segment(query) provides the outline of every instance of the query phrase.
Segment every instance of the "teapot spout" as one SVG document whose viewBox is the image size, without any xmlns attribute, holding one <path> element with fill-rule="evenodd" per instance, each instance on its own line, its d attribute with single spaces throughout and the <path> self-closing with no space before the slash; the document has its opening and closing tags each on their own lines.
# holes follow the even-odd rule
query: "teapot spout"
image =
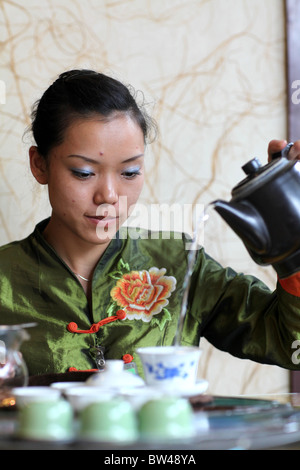
<svg viewBox="0 0 300 470">
<path fill-rule="evenodd" d="M 232 201 L 228 202 L 220 200 L 216 200 L 212 204 L 215 210 L 241 239 L 244 243 L 247 249 L 259 255 L 267 254 L 271 245 L 269 233 L 264 221 L 258 212 L 250 205 L 246 202 L 243 201 L 239 202 Z"/>
</svg>

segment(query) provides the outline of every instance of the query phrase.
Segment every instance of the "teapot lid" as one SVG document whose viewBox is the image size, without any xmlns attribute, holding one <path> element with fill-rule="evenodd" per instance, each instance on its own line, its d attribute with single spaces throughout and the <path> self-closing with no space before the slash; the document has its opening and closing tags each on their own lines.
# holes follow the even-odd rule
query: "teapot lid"
<svg viewBox="0 0 300 470">
<path fill-rule="evenodd" d="M 284 157 L 280 157 L 273 160 L 269 163 L 263 166 L 262 165 L 258 158 L 254 158 L 241 167 L 248 177 L 245 178 L 233 188 L 231 193 L 234 198 L 241 198 L 245 197 L 251 193 L 280 175 L 280 174 L 285 172 L 296 163 L 295 162 Z"/>
</svg>

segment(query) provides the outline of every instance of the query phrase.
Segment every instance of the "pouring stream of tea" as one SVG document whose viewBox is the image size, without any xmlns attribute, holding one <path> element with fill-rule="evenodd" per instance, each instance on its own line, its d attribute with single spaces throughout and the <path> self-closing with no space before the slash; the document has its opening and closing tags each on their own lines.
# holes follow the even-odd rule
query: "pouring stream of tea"
<svg viewBox="0 0 300 470">
<path fill-rule="evenodd" d="M 183 285 L 183 295 L 180 314 L 179 317 L 176 334 L 174 340 L 174 346 L 178 346 L 181 344 L 181 340 L 185 317 L 186 317 L 191 279 L 193 272 L 199 247 L 198 244 L 199 237 L 201 233 L 204 229 L 204 223 L 208 220 L 209 216 L 207 212 L 209 208 L 215 205 L 211 203 L 205 207 L 203 211 L 198 218 L 194 232 L 192 241 L 188 257 L 187 270 L 184 278 Z"/>
</svg>

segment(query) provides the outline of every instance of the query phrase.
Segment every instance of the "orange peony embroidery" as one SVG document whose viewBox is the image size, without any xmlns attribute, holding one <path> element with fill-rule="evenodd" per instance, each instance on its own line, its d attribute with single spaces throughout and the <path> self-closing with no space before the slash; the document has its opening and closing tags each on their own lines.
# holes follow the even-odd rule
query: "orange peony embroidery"
<svg viewBox="0 0 300 470">
<path fill-rule="evenodd" d="M 140 319 L 148 323 L 153 316 L 159 314 L 162 310 L 169 303 L 168 299 L 176 286 L 176 279 L 171 276 L 165 276 L 166 269 L 160 269 L 153 267 L 146 271 L 133 271 L 123 275 L 117 282 L 116 286 L 111 291 L 111 297 L 126 313 L 126 318 L 131 319 Z"/>
</svg>

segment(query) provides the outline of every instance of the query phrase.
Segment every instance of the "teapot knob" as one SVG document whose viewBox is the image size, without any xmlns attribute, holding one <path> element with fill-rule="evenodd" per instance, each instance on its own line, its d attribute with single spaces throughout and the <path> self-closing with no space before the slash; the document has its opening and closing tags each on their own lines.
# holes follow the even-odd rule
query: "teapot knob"
<svg viewBox="0 0 300 470">
<path fill-rule="evenodd" d="M 255 174 L 261 167 L 262 166 L 261 163 L 258 158 L 254 158 L 243 166 L 242 167 L 243 170 L 246 174 L 247 175 Z"/>
</svg>

